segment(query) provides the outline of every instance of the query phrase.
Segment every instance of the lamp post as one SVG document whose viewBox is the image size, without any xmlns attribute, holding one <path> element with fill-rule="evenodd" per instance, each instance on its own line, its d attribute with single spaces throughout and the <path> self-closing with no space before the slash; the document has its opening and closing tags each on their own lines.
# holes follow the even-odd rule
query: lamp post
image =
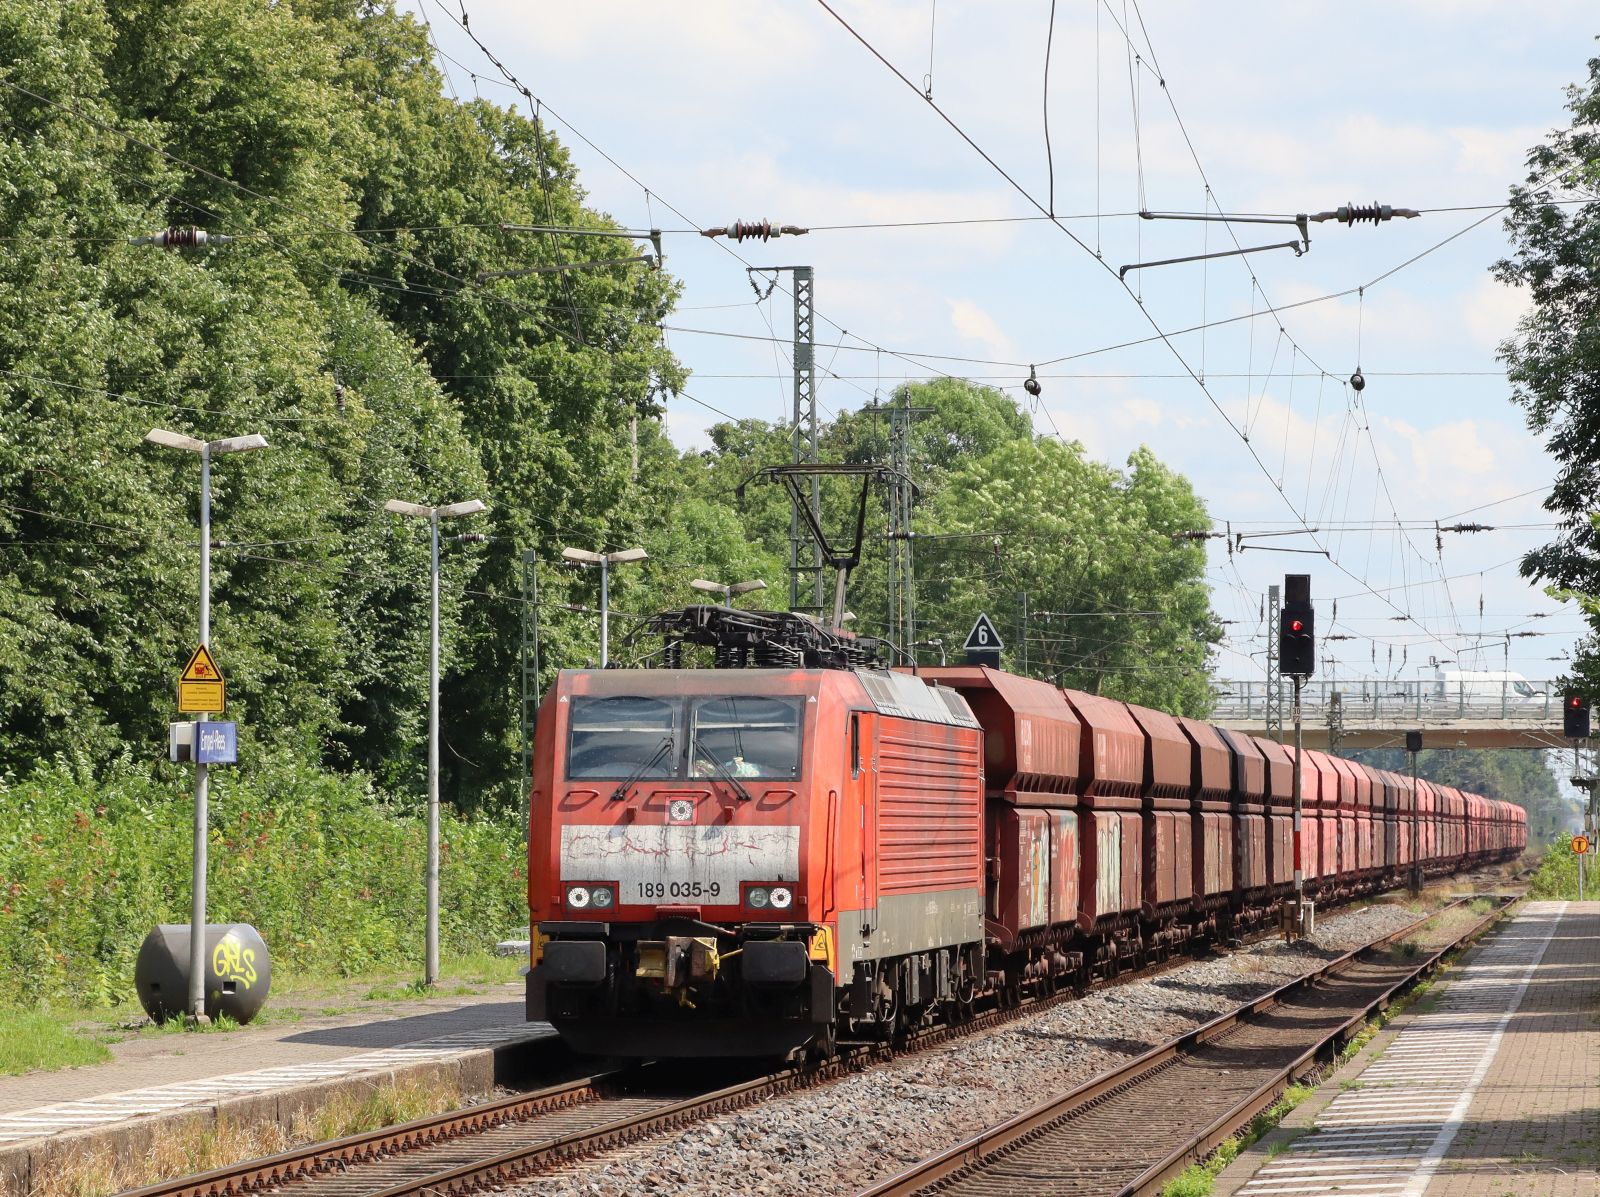
<svg viewBox="0 0 1600 1197">
<path fill-rule="evenodd" d="M 939 653 L 939 663 L 942 668 L 947 664 L 947 655 L 944 641 L 942 637 L 913 642 L 912 646 L 913 650 L 917 648 L 928 648 L 937 649 Z"/>
<path fill-rule="evenodd" d="M 695 579 L 690 582 L 691 588 L 703 592 L 723 595 L 725 606 L 731 607 L 733 598 L 742 594 L 767 589 L 766 583 L 760 579 L 731 584 L 725 584 L 704 579 Z"/>
<path fill-rule="evenodd" d="M 601 623 L 600 668 L 608 667 L 608 638 L 609 616 L 608 580 L 610 565 L 646 560 L 649 556 L 644 549 L 639 547 L 607 553 L 600 553 L 565 546 L 561 552 L 564 559 L 575 564 L 585 566 L 598 566 L 600 570 L 600 601 Z"/>
<path fill-rule="evenodd" d="M 201 1025 L 209 1021 L 205 1012 L 205 950 L 209 782 L 207 764 L 196 763 L 192 864 L 192 881 L 188 989 L 188 1008 L 191 1020 Z M 210 610 L 210 550 L 211 460 L 213 456 L 269 447 L 264 437 L 253 434 L 208 442 L 164 429 L 151 429 L 144 438 L 147 442 L 198 454 L 201 465 L 199 599 L 199 642 L 209 650 Z"/>
<path fill-rule="evenodd" d="M 436 985 L 439 973 L 439 658 L 440 636 L 439 613 L 439 519 L 470 515 L 485 510 L 486 506 L 480 499 L 433 507 L 390 499 L 384 508 L 393 513 L 427 519 L 430 526 L 430 612 L 428 788 L 428 810 L 426 888 L 425 985 Z"/>
</svg>

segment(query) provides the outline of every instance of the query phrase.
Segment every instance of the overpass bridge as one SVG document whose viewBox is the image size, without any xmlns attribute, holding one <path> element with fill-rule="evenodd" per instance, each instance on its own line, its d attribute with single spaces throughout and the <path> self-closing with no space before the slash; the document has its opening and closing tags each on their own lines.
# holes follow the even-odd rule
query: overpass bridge
<svg viewBox="0 0 1600 1197">
<path fill-rule="evenodd" d="M 1567 748 L 1574 743 L 1562 735 L 1563 716 L 1560 689 L 1553 682 L 1460 683 L 1452 694 L 1433 681 L 1342 681 L 1312 678 L 1301 691 L 1304 745 L 1316 748 L 1404 748 L 1407 731 L 1422 731 L 1424 749 L 1518 748 L 1523 749 Z M 1269 696 L 1264 680 L 1219 680 L 1214 684 L 1215 706 L 1211 721 L 1226 728 L 1267 737 Z M 1284 739 L 1292 735 L 1292 683 L 1284 678 L 1281 707 Z"/>
</svg>

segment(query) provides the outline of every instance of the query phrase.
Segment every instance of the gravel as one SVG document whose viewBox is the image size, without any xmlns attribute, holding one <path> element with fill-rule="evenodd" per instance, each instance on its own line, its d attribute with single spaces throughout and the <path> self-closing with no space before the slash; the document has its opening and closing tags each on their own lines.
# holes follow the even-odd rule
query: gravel
<svg viewBox="0 0 1600 1197">
<path fill-rule="evenodd" d="M 1315 936 L 1290 946 L 1274 939 L 1121 985 L 825 1085 L 695 1124 L 672 1142 L 658 1139 L 592 1158 L 575 1174 L 542 1177 L 535 1186 L 508 1190 L 530 1197 L 619 1197 L 656 1193 L 685 1197 L 847 1197 L 921 1159 L 1072 1087 L 1369 941 L 1414 922 L 1419 914 L 1399 904 L 1379 904 L 1321 918 Z"/>
</svg>

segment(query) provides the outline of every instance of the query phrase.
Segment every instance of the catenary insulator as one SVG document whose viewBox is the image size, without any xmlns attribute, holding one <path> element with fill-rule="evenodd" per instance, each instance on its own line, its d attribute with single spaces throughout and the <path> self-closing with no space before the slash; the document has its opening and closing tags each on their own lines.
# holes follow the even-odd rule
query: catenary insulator
<svg viewBox="0 0 1600 1197">
<path fill-rule="evenodd" d="M 233 241 L 235 237 L 219 234 L 209 234 L 206 230 L 190 226 L 188 227 L 171 227 L 149 236 L 130 239 L 130 244 L 139 245 L 152 245 L 162 248 L 177 249 L 200 248 L 212 243 L 223 244 Z"/>
<path fill-rule="evenodd" d="M 1334 210 L 1321 212 L 1311 216 L 1310 220 L 1320 222 L 1332 220 L 1352 226 L 1363 223 L 1379 224 L 1395 217 L 1412 218 L 1419 216 L 1420 212 L 1414 209 L 1397 207 L 1386 204 L 1359 205 L 1351 203 L 1341 206 Z"/>
<path fill-rule="evenodd" d="M 808 233 L 808 229 L 792 225 L 775 225 L 768 220 L 747 222 L 735 221 L 726 226 L 715 227 L 701 230 L 701 236 L 712 237 L 724 236 L 736 242 L 748 239 L 769 240 L 785 235 L 802 235 Z"/>
</svg>

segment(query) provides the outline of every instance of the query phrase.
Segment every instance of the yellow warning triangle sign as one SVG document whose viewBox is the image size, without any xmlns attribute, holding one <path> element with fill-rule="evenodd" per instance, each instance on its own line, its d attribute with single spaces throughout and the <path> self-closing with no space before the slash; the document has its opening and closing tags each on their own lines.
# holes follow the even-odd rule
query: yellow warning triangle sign
<svg viewBox="0 0 1600 1197">
<path fill-rule="evenodd" d="M 221 673 L 207 647 L 203 644 L 196 648 L 180 676 L 181 682 L 206 682 L 215 683 L 224 681 Z"/>
</svg>

